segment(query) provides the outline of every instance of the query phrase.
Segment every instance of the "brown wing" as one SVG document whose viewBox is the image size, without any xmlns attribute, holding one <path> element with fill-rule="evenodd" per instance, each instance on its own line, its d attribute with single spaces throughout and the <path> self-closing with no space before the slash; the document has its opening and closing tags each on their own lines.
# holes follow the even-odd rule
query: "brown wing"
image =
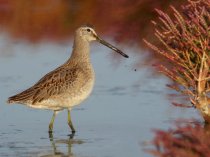
<svg viewBox="0 0 210 157">
<path fill-rule="evenodd" d="M 80 69 L 74 68 L 70 69 L 59 67 L 61 68 L 56 69 L 53 71 L 47 74 L 35 84 L 35 85 L 28 89 L 16 95 L 9 98 L 8 101 L 9 103 L 16 102 L 23 103 L 29 100 L 32 100 L 32 104 L 35 104 L 36 102 L 40 102 L 45 99 L 47 99 L 52 96 L 54 95 L 58 95 L 66 91 L 66 89 L 78 79 L 78 75 L 82 74 L 81 73 Z"/>
</svg>

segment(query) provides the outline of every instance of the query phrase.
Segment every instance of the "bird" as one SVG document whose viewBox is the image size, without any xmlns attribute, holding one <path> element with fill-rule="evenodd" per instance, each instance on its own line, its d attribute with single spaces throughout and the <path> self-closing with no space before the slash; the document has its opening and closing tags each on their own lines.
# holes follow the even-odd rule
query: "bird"
<svg viewBox="0 0 210 157">
<path fill-rule="evenodd" d="M 120 54 L 126 58 L 130 57 L 124 53 L 120 50 L 114 46 L 110 44 L 97 35 L 97 34 L 93 27 L 88 25 L 83 25 L 76 29 L 74 35 L 74 39 L 72 51 L 71 55 L 67 61 L 59 67 L 43 76 L 39 81 L 29 88 L 15 95 L 8 98 L 7 103 L 10 104 L 20 104 L 25 105 L 32 108 L 40 109 L 53 110 L 53 115 L 49 124 L 48 132 L 53 134 L 53 130 L 54 120 L 59 111 L 68 110 L 68 124 L 70 128 L 72 133 L 75 133 L 75 129 L 72 122 L 70 112 L 74 106 L 78 105 L 86 99 L 90 94 L 93 88 L 95 80 L 95 75 L 93 67 L 91 63 L 90 56 L 90 43 L 93 41 L 97 41 L 102 44 L 110 48 L 116 52 Z"/>
</svg>

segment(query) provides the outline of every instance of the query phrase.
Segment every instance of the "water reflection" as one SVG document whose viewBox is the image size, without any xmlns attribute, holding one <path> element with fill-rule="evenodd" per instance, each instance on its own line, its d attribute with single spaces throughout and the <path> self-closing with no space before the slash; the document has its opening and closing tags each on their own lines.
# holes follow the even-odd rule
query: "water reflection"
<svg viewBox="0 0 210 157">
<path fill-rule="evenodd" d="M 53 153 L 46 154 L 44 155 L 39 156 L 42 157 L 75 157 L 77 156 L 73 154 L 72 149 L 72 145 L 81 144 L 82 144 L 85 142 L 81 140 L 76 140 L 72 138 L 74 138 L 74 134 L 68 135 L 70 136 L 66 139 L 56 139 L 58 140 L 54 139 L 54 138 L 53 134 L 49 134 L 49 139 L 51 143 L 51 148 L 52 146 Z M 59 146 L 61 145 L 66 145 L 66 147 L 64 147 L 68 150 L 66 151 L 65 149 L 65 152 L 61 150 L 59 150 Z"/>
<path fill-rule="evenodd" d="M 148 147 L 146 150 L 154 156 L 163 157 L 161 156 L 166 156 L 166 154 L 170 154 L 170 156 L 189 156 L 204 157 L 208 157 L 210 152 L 209 149 L 209 144 L 210 146 L 209 140 L 210 136 L 209 131 L 209 124 L 205 124 L 199 120 L 193 119 L 179 119 L 174 122 L 173 127 L 172 127 L 166 131 L 164 130 L 160 130 L 158 129 L 154 130 L 155 135 L 154 139 L 145 146 Z M 153 145 L 153 147 L 150 146 Z"/>
</svg>

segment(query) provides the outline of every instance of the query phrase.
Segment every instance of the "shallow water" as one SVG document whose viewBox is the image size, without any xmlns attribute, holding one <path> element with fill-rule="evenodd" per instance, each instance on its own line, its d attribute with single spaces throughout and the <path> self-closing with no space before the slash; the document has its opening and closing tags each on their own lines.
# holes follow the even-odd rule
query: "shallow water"
<svg viewBox="0 0 210 157">
<path fill-rule="evenodd" d="M 142 143 L 151 140 L 153 136 L 152 128 L 166 129 L 171 126 L 172 121 L 178 118 L 184 118 L 199 117 L 198 113 L 192 109 L 185 109 L 173 107 L 168 99 L 167 95 L 170 91 L 164 86 L 168 81 L 165 77 L 151 75 L 150 69 L 145 67 L 143 68 L 135 67 L 136 60 L 144 60 L 143 56 L 134 55 L 133 51 L 137 51 L 137 49 L 125 48 L 124 50 L 131 58 L 125 59 L 119 55 L 118 60 L 114 56 L 110 55 L 111 51 L 105 47 L 93 43 L 91 57 L 96 75 L 96 83 L 92 95 L 84 102 L 79 106 L 75 107 L 72 112 L 72 120 L 77 131 L 72 140 L 68 135 L 70 131 L 67 124 L 67 112 L 63 111 L 56 117 L 54 128 L 54 137 L 50 139 L 48 136 L 48 125 L 52 115 L 51 111 L 31 109 L 22 105 L 6 105 L 6 101 L 8 97 L 29 87 L 37 81 L 46 73 L 60 65 L 69 57 L 72 44 L 53 44 L 47 43 L 32 45 L 22 42 L 16 43 L 6 40 L 2 36 L 0 48 L 0 105 L 0 156 L 64 156 L 87 157 L 113 157 L 117 156 L 124 157 L 147 157 L 151 156 L 143 151 Z"/>
</svg>

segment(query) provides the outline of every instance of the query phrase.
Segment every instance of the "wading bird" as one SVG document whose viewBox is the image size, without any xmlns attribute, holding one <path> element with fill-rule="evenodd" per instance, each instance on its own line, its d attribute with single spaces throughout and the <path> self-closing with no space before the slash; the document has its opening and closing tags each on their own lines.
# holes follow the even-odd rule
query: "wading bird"
<svg viewBox="0 0 210 157">
<path fill-rule="evenodd" d="M 72 133 L 76 133 L 71 120 L 70 111 L 72 107 L 79 104 L 89 96 L 93 88 L 95 77 L 93 68 L 90 59 L 90 42 L 95 40 L 117 52 L 128 59 L 128 56 L 118 49 L 105 41 L 98 36 L 93 28 L 89 26 L 81 26 L 75 31 L 73 48 L 71 56 L 65 63 L 47 74 L 31 87 L 20 93 L 16 95 L 12 96 L 8 98 L 8 103 L 16 103 L 23 104 L 30 107 L 34 108 L 43 109 L 53 110 L 54 112 L 51 120 L 49 126 L 49 133 L 52 133 L 53 129 L 54 120 L 57 113 L 67 108 L 68 112 L 68 124 L 71 129 Z"/>
</svg>

